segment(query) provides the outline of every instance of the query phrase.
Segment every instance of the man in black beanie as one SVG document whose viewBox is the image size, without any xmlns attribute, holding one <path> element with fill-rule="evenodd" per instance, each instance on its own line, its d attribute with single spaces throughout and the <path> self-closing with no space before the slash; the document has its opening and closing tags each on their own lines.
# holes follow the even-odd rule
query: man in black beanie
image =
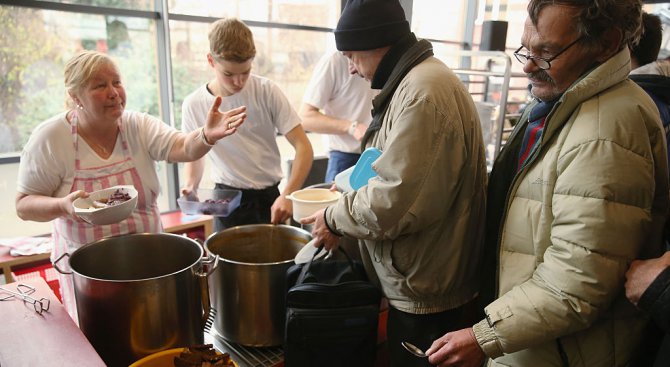
<svg viewBox="0 0 670 367">
<path fill-rule="evenodd" d="M 395 366 L 428 366 L 426 359 L 416 358 L 401 348 L 401 341 L 406 341 L 426 350 L 437 337 L 450 330 L 458 330 L 474 321 L 474 301 L 479 288 L 478 260 L 482 243 L 481 226 L 484 222 L 486 173 L 484 148 L 478 116 L 471 96 L 455 74 L 443 63 L 434 57 L 431 44 L 425 40 L 418 40 L 411 31 L 398 0 L 351 0 L 344 9 L 335 31 L 336 46 L 353 63 L 356 72 L 371 82 L 372 89 L 382 89 L 373 102 L 373 119 L 362 141 L 362 148 L 373 146 L 384 152 L 372 165 L 378 175 L 357 191 L 347 193 L 335 204 L 303 220 L 305 224 L 314 222 L 313 236 L 328 249 L 334 248 L 340 235 L 359 239 L 362 256 L 369 273 L 379 284 L 389 302 L 387 333 L 391 364 Z"/>
</svg>

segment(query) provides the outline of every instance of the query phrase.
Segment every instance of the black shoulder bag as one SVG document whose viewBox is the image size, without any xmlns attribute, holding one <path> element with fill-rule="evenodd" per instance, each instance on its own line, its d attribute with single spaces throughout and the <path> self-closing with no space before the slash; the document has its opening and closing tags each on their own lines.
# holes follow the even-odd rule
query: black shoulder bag
<svg viewBox="0 0 670 367">
<path fill-rule="evenodd" d="M 292 265 L 287 272 L 286 319 L 284 345 L 284 362 L 286 367 L 341 366 L 373 366 L 376 358 L 377 331 L 381 296 L 380 290 L 368 280 L 362 264 L 358 261 L 353 261 L 342 248 L 338 248 L 345 256 L 346 260 L 325 259 L 312 259 L 309 263 Z"/>
</svg>

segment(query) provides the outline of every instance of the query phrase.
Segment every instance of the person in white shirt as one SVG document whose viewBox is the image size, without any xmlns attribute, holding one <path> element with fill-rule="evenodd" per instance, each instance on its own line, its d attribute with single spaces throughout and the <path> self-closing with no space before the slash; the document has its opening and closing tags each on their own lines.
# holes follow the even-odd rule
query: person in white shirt
<svg viewBox="0 0 670 367">
<path fill-rule="evenodd" d="M 225 18 L 214 22 L 209 33 L 210 52 L 206 55 L 208 62 L 214 73 L 214 78 L 197 89 L 184 100 L 182 108 L 182 129 L 186 132 L 198 129 L 211 101 L 222 97 L 222 109 L 240 105 L 246 106 L 247 119 L 234 136 L 224 143 L 215 145 L 207 156 L 211 162 L 213 179 L 218 189 L 237 189 L 242 191 L 241 205 L 227 217 L 216 217 L 215 231 L 239 225 L 262 223 L 283 223 L 292 216 L 292 203 L 285 197 L 301 187 L 312 165 L 313 153 L 311 145 L 300 123 L 300 119 L 286 97 L 274 82 L 251 73 L 252 64 L 256 51 L 251 30 L 241 21 L 234 18 Z M 280 155 L 276 139 L 276 132 L 284 135 L 295 150 L 295 157 L 290 176 L 280 196 L 278 185 L 282 178 Z M 181 192 L 186 196 L 196 194 L 204 171 L 204 159 L 185 164 L 186 183 Z"/>
<path fill-rule="evenodd" d="M 334 52 L 324 56 L 315 67 L 310 81 L 304 94 L 303 103 L 299 112 L 302 119 L 302 125 L 308 131 L 324 134 L 328 134 L 329 148 L 329 158 L 325 182 L 333 182 L 336 175 L 340 172 L 354 165 L 360 156 L 360 142 L 372 118 L 372 100 L 377 92 L 370 87 L 370 83 L 358 75 L 348 59 L 339 52 Z"/>
</svg>

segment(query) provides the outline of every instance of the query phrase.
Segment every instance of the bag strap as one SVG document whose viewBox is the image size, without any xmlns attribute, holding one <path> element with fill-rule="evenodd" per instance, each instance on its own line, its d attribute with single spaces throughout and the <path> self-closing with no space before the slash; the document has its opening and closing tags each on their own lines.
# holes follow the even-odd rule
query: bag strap
<svg viewBox="0 0 670 367">
<path fill-rule="evenodd" d="M 316 256 L 318 254 L 324 249 L 324 245 L 322 243 L 317 249 L 314 253 L 312 257 L 308 262 L 303 265 L 300 273 L 296 282 L 296 284 L 302 284 L 310 267 Z"/>
<path fill-rule="evenodd" d="M 312 264 L 315 260 L 316 255 L 322 251 L 324 247 L 323 244 L 317 248 L 309 262 L 306 263 L 302 268 L 300 274 L 297 279 L 296 284 L 301 284 L 303 283 L 310 268 Z M 340 246 L 336 247 L 345 257 L 349 265 L 353 272 L 356 272 L 353 261 L 346 251 Z M 318 259 L 315 261 L 326 261 L 327 255 L 322 259 Z"/>
</svg>

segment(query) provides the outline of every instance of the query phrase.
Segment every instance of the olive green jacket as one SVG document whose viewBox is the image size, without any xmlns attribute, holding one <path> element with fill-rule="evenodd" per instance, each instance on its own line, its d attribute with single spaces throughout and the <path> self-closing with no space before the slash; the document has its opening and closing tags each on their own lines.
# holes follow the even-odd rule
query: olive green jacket
<svg viewBox="0 0 670 367">
<path fill-rule="evenodd" d="M 564 93 L 547 117 L 539 148 L 532 152 L 528 162 L 516 174 L 518 151 L 533 103 L 527 108 L 509 142 L 496 161 L 490 178 L 488 226 L 499 234 L 487 236 L 487 250 L 497 251 L 497 299 L 485 308 L 487 318 L 474 326 L 475 335 L 486 354 L 496 360 L 492 365 L 513 366 L 622 366 L 629 360 L 646 321 L 626 299 L 623 288 L 625 272 L 633 259 L 656 254 L 661 248 L 662 229 L 668 208 L 668 177 L 665 136 L 655 105 L 643 90 L 627 78 L 630 68 L 629 52 L 626 48 L 580 79 Z"/>
</svg>

